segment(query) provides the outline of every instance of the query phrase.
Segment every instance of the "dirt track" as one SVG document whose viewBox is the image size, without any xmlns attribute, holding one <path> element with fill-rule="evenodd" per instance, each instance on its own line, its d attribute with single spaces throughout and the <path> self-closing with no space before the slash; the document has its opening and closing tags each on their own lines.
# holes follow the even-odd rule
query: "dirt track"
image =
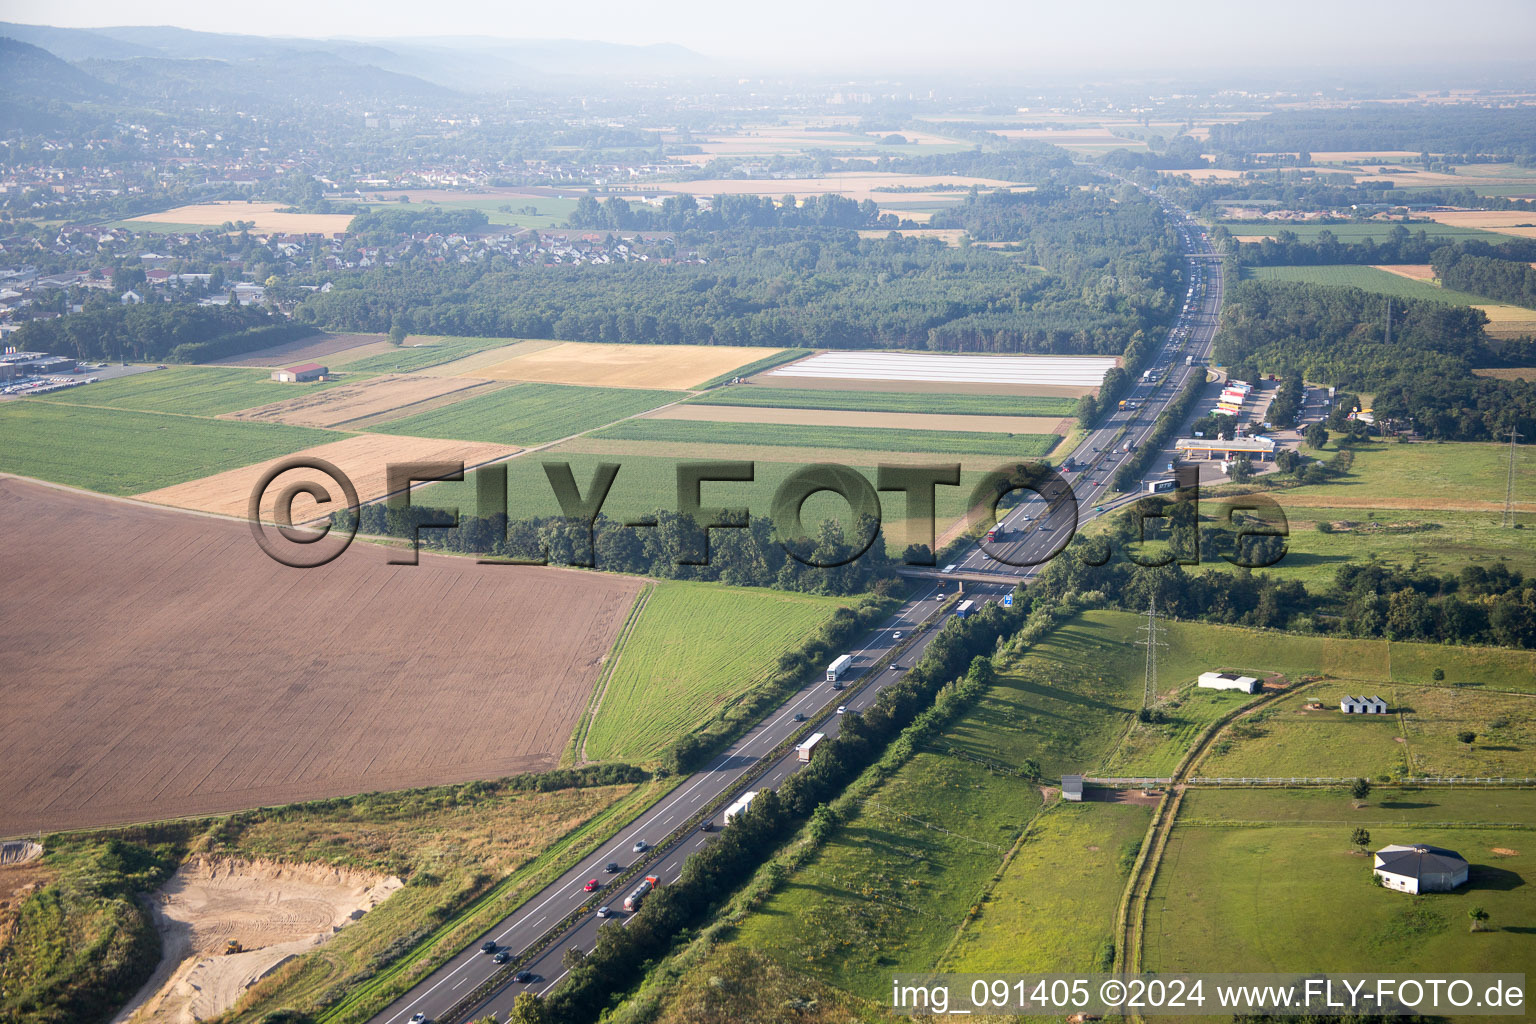
<svg viewBox="0 0 1536 1024">
<path fill-rule="evenodd" d="M 245 525 L 0 477 L 0 559 L 11 570 L 0 598 L 0 734 L 6 740 L 5 769 L 0 775 L 0 835 L 138 821 L 361 792 L 456 782 L 553 767 L 586 701 L 600 665 L 641 584 L 638 579 L 530 567 L 494 566 L 424 553 L 419 566 L 387 566 L 385 549 L 359 543 L 325 568 L 287 569 L 261 553 Z"/>
<path fill-rule="evenodd" d="M 293 398 L 228 414 L 222 418 L 316 427 L 334 427 L 398 410 L 457 392 L 467 392 L 471 389 L 484 387 L 487 383 L 469 378 L 439 378 L 409 375 L 384 375 L 341 384 L 321 391 L 299 390 Z"/>
</svg>

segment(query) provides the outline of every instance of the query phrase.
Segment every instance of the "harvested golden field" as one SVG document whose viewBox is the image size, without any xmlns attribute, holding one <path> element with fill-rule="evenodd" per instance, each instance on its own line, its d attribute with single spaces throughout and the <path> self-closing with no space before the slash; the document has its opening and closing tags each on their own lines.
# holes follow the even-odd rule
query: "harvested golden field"
<svg viewBox="0 0 1536 1024">
<path fill-rule="evenodd" d="M 0 596 L 0 641 L 7 667 L 0 679 L 0 735 L 6 736 L 6 771 L 0 774 L 0 836 L 223 812 L 248 807 L 496 777 L 554 767 L 588 698 L 602 661 L 642 584 L 637 578 L 477 562 L 423 553 L 418 566 L 388 566 L 389 549 L 360 542 L 325 567 L 303 570 L 283 567 L 259 550 L 245 525 L 5 478 L 0 480 L 0 512 L 12 526 L 0 538 L 9 583 Z"/>
<path fill-rule="evenodd" d="M 961 238 L 965 233 L 964 229 L 947 229 L 924 228 L 903 230 L 896 233 L 908 238 L 939 240 L 952 247 L 958 246 Z M 860 238 L 885 238 L 892 232 L 888 230 L 871 229 L 858 231 Z"/>
<path fill-rule="evenodd" d="M 1484 332 L 1496 338 L 1512 338 L 1536 334 L 1536 310 L 1525 307 L 1500 304 L 1479 304 L 1475 308 L 1481 309 L 1488 317 L 1490 321 Z"/>
<path fill-rule="evenodd" d="M 298 365 L 308 362 L 328 362 L 329 358 L 345 353 L 345 358 L 349 360 L 388 351 L 392 348 L 382 335 L 368 334 L 345 334 L 341 335 L 325 335 L 300 339 L 277 346 L 214 361 L 211 365 L 233 365 L 277 368 Z"/>
<path fill-rule="evenodd" d="M 670 345 L 640 345 L 573 342 L 560 342 L 548 347 L 522 349 L 513 357 L 468 371 L 477 377 L 501 380 L 536 381 L 563 384 L 672 390 L 688 389 L 749 363 L 774 355 L 782 349 L 724 346 Z"/>
<path fill-rule="evenodd" d="M 298 234 L 331 234 L 345 232 L 352 218 L 350 214 L 322 214 L 282 213 L 277 211 L 288 204 L 229 201 L 194 204 L 132 218 L 131 223 L 186 224 L 217 227 L 228 221 L 254 222 L 256 231 Z"/>
<path fill-rule="evenodd" d="M 392 463 L 419 462 L 464 462 L 466 469 L 515 454 L 520 448 L 496 444 L 373 434 L 359 434 L 294 453 L 329 461 L 350 477 L 363 503 L 387 494 L 387 466 Z M 282 459 L 273 459 L 136 495 L 142 501 L 240 518 L 246 517 L 249 497 L 260 477 Z M 298 471 L 280 476 L 268 487 L 261 511 L 263 521 L 271 522 L 276 497 L 290 481 L 288 477 L 324 480 L 314 471 Z M 309 497 L 300 495 L 293 503 L 293 522 L 300 523 L 329 514 L 330 509 L 321 509 Z M 344 504 L 345 499 L 335 492 L 334 485 L 328 485 L 334 503 Z"/>
<path fill-rule="evenodd" d="M 323 391 L 306 393 L 286 400 L 228 414 L 221 418 L 281 423 L 318 427 L 331 427 L 397 410 L 457 392 L 464 392 L 465 398 L 472 389 L 484 388 L 489 382 L 462 377 L 447 378 L 415 375 L 383 375 L 340 385 Z"/>
<path fill-rule="evenodd" d="M 1491 231 L 1528 238 L 1536 238 L 1536 213 L 1528 211 L 1487 211 L 1460 210 L 1431 212 L 1426 214 L 1430 219 L 1443 224 Z"/>
<path fill-rule="evenodd" d="M 1373 269 L 1379 270 L 1412 280 L 1426 282 L 1432 282 L 1436 279 L 1432 266 L 1427 264 L 1417 265 L 1373 265 Z"/>
<path fill-rule="evenodd" d="M 492 366 L 512 358 L 554 347 L 563 343 L 552 340 L 527 340 L 517 341 L 509 338 L 507 345 L 482 351 L 453 361 L 424 368 L 417 372 L 423 375 L 449 377 L 464 375 L 474 376 L 476 371 Z"/>
<path fill-rule="evenodd" d="M 1474 375 L 1498 379 L 1536 381 L 1536 367 L 1513 367 L 1511 368 L 1479 368 L 1472 371 Z"/>
<path fill-rule="evenodd" d="M 1029 434 L 1065 434 L 1071 423 L 1057 417 L 950 414 L 923 414 L 742 406 L 713 406 L 705 404 L 676 404 L 648 414 L 643 418 L 719 422 L 892 428 L 896 429 Z"/>
<path fill-rule="evenodd" d="M 663 192 L 681 192 L 709 196 L 725 194 L 765 195 L 777 198 L 790 194 L 800 197 L 815 194 L 840 194 L 859 201 L 866 200 L 897 202 L 903 194 L 875 190 L 897 186 L 921 189 L 939 185 L 977 186 L 984 189 L 1006 187 L 1013 183 L 996 179 L 951 175 L 916 175 L 891 172 L 838 172 L 816 178 L 786 179 L 712 179 L 668 183 L 639 190 L 636 194 Z"/>
</svg>

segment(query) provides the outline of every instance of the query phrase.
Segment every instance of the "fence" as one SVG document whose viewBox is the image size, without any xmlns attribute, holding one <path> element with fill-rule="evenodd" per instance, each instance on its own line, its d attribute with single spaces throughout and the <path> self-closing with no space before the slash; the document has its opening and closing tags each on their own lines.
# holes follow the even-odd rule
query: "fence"
<svg viewBox="0 0 1536 1024">
<path fill-rule="evenodd" d="M 1187 785 L 1208 786 L 1335 786 L 1348 785 L 1356 781 L 1356 777 L 1191 777 L 1183 780 Z M 1409 776 L 1379 784 L 1402 786 L 1447 785 L 1530 786 L 1536 785 L 1536 777 L 1413 777 Z M 1147 788 L 1172 784 L 1173 779 L 1164 777 L 1084 777 L 1085 784 L 1108 787 Z"/>
</svg>

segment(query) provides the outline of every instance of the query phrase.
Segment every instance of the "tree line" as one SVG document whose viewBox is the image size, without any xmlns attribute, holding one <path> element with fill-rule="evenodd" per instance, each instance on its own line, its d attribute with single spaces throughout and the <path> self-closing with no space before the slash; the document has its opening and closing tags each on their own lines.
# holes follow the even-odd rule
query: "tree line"
<svg viewBox="0 0 1536 1024">
<path fill-rule="evenodd" d="M 1526 247 L 1530 251 L 1505 259 L 1473 254 L 1460 247 L 1447 247 L 1437 251 L 1430 261 L 1436 276 L 1445 287 L 1469 292 L 1504 303 L 1536 308 L 1536 270 L 1529 262 L 1536 250 L 1536 241 Z"/>
<path fill-rule="evenodd" d="M 312 325 L 295 324 L 253 305 L 196 306 L 180 303 L 146 303 L 134 305 L 110 304 L 64 317 L 29 321 L 13 334 L 11 341 L 21 351 L 42 351 L 83 360 L 116 360 L 191 362 L 226 357 L 275 345 L 314 333 Z"/>
</svg>

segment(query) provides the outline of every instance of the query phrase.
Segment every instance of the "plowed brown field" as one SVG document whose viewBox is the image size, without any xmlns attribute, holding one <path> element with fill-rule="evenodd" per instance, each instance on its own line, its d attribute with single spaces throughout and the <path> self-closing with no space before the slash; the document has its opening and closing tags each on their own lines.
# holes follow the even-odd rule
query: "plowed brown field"
<svg viewBox="0 0 1536 1024">
<path fill-rule="evenodd" d="M 157 819 L 360 792 L 452 783 L 553 767 L 642 581 L 606 574 L 477 564 L 470 560 L 423 554 L 419 566 L 388 566 L 386 549 L 359 543 L 325 567 L 288 569 L 261 553 L 245 525 L 0 477 L 0 555 L 9 571 L 0 591 L 0 735 L 6 740 L 0 782 L 0 835 Z"/>
<path fill-rule="evenodd" d="M 365 356 L 394 350 L 384 335 L 364 334 L 343 334 L 306 337 L 273 347 L 213 361 L 214 365 L 230 365 L 276 367 L 294 366 L 313 361 L 324 363 L 344 352 L 347 360 L 359 359 Z M 411 339 L 415 343 L 420 339 Z"/>
</svg>

